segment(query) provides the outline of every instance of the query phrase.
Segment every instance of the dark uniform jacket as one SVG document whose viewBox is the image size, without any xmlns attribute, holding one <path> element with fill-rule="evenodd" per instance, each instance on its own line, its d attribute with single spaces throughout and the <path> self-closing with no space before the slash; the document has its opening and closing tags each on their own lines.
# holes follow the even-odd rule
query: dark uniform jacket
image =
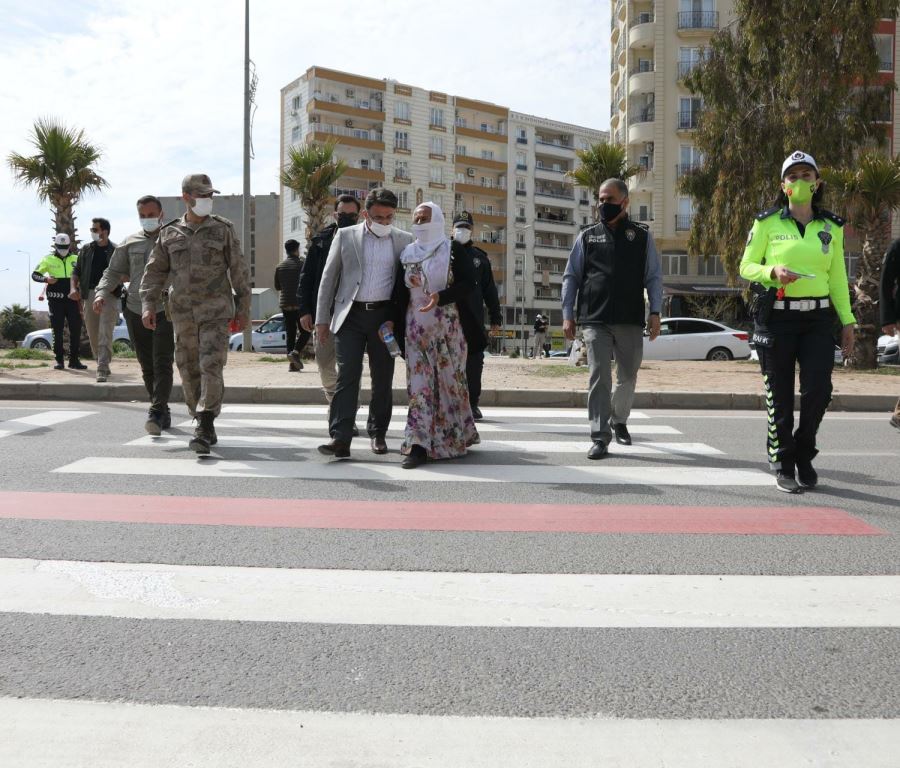
<svg viewBox="0 0 900 768">
<path fill-rule="evenodd" d="M 280 291 L 279 306 L 283 309 L 297 306 L 300 275 L 303 265 L 298 256 L 289 255 L 276 266 L 274 277 L 274 286 L 276 290 Z"/>
<path fill-rule="evenodd" d="M 117 245 L 109 240 L 107 246 L 100 246 L 99 243 L 91 242 L 82 247 L 78 255 L 72 274 L 78 278 L 80 291 L 83 298 L 87 298 L 86 293 L 97 286 L 90 286 L 94 259 L 101 259 L 104 263 L 104 272 L 108 265 L 111 257 Z"/>
<path fill-rule="evenodd" d="M 881 326 L 888 325 L 900 321 L 900 238 L 891 244 L 886 253 L 882 269 L 880 288 L 880 304 Z"/>
<path fill-rule="evenodd" d="M 466 309 L 461 311 L 471 316 L 462 322 L 471 326 L 470 331 L 466 333 L 467 344 L 471 347 L 475 346 L 482 351 L 487 346 L 488 339 L 484 331 L 484 305 L 487 305 L 491 325 L 502 326 L 502 314 L 490 260 L 485 252 L 471 243 L 463 244 L 453 241 L 451 245 L 451 251 L 454 261 L 465 261 L 471 265 L 471 273 L 474 278 L 474 288 L 469 296 Z"/>
<path fill-rule="evenodd" d="M 315 319 L 316 314 L 318 293 L 326 261 L 334 235 L 337 230 L 337 223 L 325 227 L 312 238 L 299 278 L 297 289 L 297 302 L 301 316 L 309 314 Z"/>
</svg>

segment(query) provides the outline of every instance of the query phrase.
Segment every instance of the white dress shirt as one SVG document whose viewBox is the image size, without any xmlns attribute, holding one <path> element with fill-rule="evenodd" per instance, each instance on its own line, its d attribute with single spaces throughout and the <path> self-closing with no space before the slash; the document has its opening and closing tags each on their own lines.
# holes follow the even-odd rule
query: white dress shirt
<svg viewBox="0 0 900 768">
<path fill-rule="evenodd" d="M 392 294 L 397 260 L 394 253 L 393 241 L 390 234 L 383 237 L 377 237 L 369 230 L 368 226 L 364 226 L 363 241 L 362 270 L 359 288 L 355 300 L 362 302 L 371 302 L 389 300 Z"/>
</svg>

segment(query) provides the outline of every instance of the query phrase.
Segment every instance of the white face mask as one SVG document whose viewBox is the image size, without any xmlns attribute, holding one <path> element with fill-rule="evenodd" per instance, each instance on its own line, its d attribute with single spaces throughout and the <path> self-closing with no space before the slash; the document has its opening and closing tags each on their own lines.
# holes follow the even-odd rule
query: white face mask
<svg viewBox="0 0 900 768">
<path fill-rule="evenodd" d="M 147 232 L 151 232 L 155 231 L 159 228 L 160 224 L 160 220 L 157 218 L 141 218 L 140 223 L 143 230 Z"/>
<path fill-rule="evenodd" d="M 379 237 L 383 237 L 389 235 L 392 229 L 391 225 L 381 224 L 370 219 L 368 222 L 368 226 L 373 235 Z"/>
<path fill-rule="evenodd" d="M 428 222 L 426 223 L 412 225 L 412 232 L 420 243 L 424 245 L 432 244 L 440 241 L 444 239 L 443 222 Z"/>
<path fill-rule="evenodd" d="M 453 229 L 453 239 L 457 242 L 463 244 L 470 243 L 472 234 L 470 230 L 465 227 L 458 227 Z"/>
<path fill-rule="evenodd" d="M 196 198 L 191 211 L 198 217 L 205 217 L 211 215 L 213 208 L 213 198 Z"/>
<path fill-rule="evenodd" d="M 100 240 L 100 234 L 96 232 L 90 232 L 92 241 L 96 243 Z"/>
</svg>

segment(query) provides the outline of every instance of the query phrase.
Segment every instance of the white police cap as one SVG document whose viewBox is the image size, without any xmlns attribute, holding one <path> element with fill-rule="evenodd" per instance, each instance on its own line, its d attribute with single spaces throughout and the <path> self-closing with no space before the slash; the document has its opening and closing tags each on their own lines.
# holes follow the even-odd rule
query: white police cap
<svg viewBox="0 0 900 768">
<path fill-rule="evenodd" d="M 70 237 L 65 233 L 60 233 L 54 236 L 54 244 L 57 246 L 66 246 L 70 245 Z"/>
<path fill-rule="evenodd" d="M 818 174 L 819 170 L 815 160 L 812 156 L 801 151 L 795 151 L 785 159 L 782 166 L 781 177 L 783 179 L 788 170 L 795 165 L 804 164 L 811 166 Z"/>
</svg>

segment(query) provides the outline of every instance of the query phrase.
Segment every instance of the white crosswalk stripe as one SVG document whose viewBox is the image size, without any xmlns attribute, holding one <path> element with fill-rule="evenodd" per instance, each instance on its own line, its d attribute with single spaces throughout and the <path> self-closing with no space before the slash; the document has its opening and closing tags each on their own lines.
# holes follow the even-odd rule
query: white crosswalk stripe
<svg viewBox="0 0 900 768">
<path fill-rule="evenodd" d="M 34 414 L 13 419 L 0 423 L 0 438 L 21 434 L 44 428 L 48 428 L 79 419 L 95 414 L 95 411 L 59 410 L 47 410 Z"/>
<path fill-rule="evenodd" d="M 572 419 L 585 423 L 587 419 L 586 409 L 570 408 L 486 407 L 482 407 L 482 413 L 485 418 L 509 419 L 510 417 L 540 419 L 550 418 L 557 419 Z M 328 406 L 302 405 L 261 405 L 251 404 L 229 405 L 225 404 L 221 410 L 227 417 L 234 414 L 257 415 L 318 415 L 327 416 Z M 632 411 L 628 421 L 650 419 L 649 414 L 641 411 Z M 406 417 L 408 410 L 405 406 L 393 406 L 392 411 L 393 416 Z M 359 414 L 365 419 L 366 409 L 361 407 Z"/>
</svg>

